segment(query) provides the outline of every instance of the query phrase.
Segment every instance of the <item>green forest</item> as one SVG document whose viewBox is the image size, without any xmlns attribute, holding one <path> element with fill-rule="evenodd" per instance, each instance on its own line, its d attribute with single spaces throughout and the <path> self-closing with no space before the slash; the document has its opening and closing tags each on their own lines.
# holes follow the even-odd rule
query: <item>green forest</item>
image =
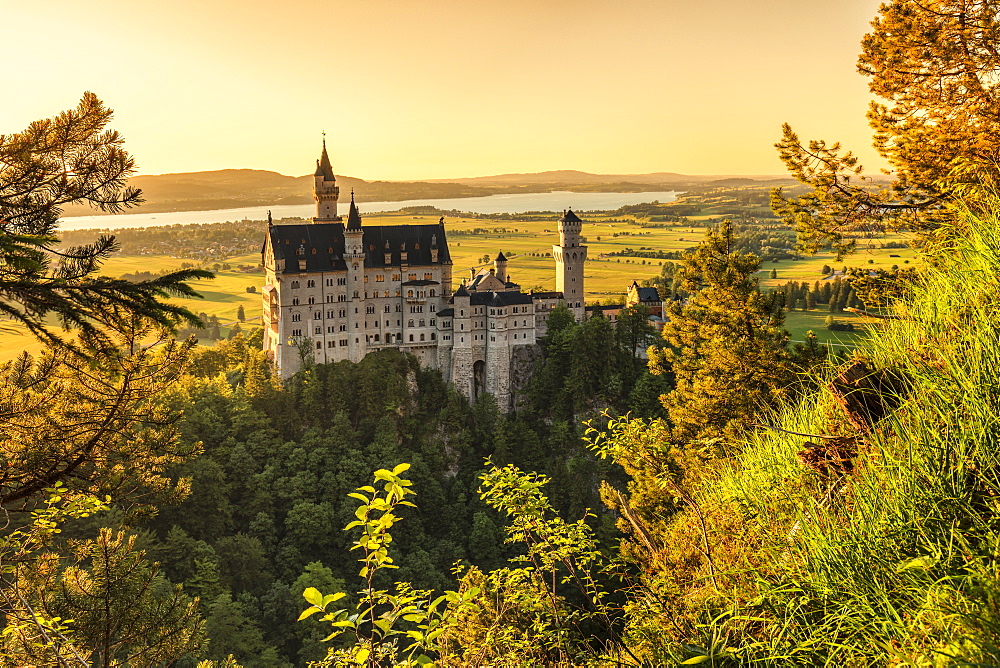
<svg viewBox="0 0 1000 668">
<path fill-rule="evenodd" d="M 99 268 L 121 246 L 112 236 L 61 246 L 60 214 L 71 203 L 120 214 L 142 198 L 128 180 L 136 164 L 110 125 L 113 113 L 91 92 L 75 108 L 0 137 L 0 310 L 46 347 L 0 366 L 0 499 L 5 523 L 0 535 L 0 667 L 43 666 L 155 667 L 432 666 L 987 666 L 1000 664 L 1000 406 L 996 371 L 1000 366 L 1000 214 L 997 124 L 1000 12 L 989 3 L 891 0 L 880 7 L 857 64 L 876 97 L 868 115 L 878 150 L 893 167 L 893 181 L 868 181 L 855 157 L 833 142 L 805 141 L 786 124 L 777 152 L 799 186 L 771 190 L 767 222 L 754 225 L 745 217 L 707 222 L 698 242 L 665 262 L 656 284 L 667 299 L 663 328 L 654 327 L 643 307 L 624 308 L 616 324 L 599 315 L 579 323 L 565 307 L 553 309 L 530 378 L 507 414 L 486 394 L 470 402 L 402 351 L 384 350 L 357 363 L 309 364 L 285 382 L 275 376 L 256 332 L 238 333 L 208 349 L 181 334 L 214 326 L 175 302 L 210 284 L 212 273 L 200 267 L 110 279 Z M 860 239 L 902 231 L 914 235 L 922 262 L 909 267 L 824 269 L 829 282 L 788 281 L 780 291 L 760 288 L 764 258 L 834 248 L 845 267 Z M 864 312 L 877 323 L 846 352 L 834 353 L 811 336 L 790 342 L 786 313 L 818 308 Z"/>
</svg>

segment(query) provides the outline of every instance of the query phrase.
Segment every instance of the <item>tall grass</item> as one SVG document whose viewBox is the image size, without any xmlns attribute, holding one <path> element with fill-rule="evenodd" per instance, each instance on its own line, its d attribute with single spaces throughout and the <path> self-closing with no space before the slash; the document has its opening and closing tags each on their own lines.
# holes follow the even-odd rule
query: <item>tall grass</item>
<svg viewBox="0 0 1000 668">
<path fill-rule="evenodd" d="M 741 535 L 716 529 L 712 536 L 718 554 L 737 554 L 741 544 L 754 552 L 715 566 L 726 572 L 721 589 L 711 603 L 714 614 L 701 628 L 732 662 L 789 665 L 1000 665 L 1000 516 L 1000 218 L 967 214 L 961 238 L 939 251 L 910 298 L 896 307 L 899 320 L 888 320 L 861 343 L 853 354 L 876 369 L 891 370 L 905 379 L 894 411 L 862 439 L 852 475 L 822 476 L 801 464 L 796 455 L 808 439 L 774 431 L 759 432 L 701 495 L 701 501 L 717 519 L 731 513 L 740 519 Z M 826 386 L 772 418 L 784 429 L 804 433 L 853 435 Z"/>
</svg>

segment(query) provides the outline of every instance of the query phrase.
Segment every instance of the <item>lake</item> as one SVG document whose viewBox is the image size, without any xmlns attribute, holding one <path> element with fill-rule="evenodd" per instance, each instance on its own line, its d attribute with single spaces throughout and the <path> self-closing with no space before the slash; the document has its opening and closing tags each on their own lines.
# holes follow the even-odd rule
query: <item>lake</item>
<svg viewBox="0 0 1000 668">
<path fill-rule="evenodd" d="M 546 193 L 501 194 L 482 197 L 435 199 L 420 199 L 390 202 L 364 202 L 357 205 L 361 213 L 390 212 L 413 206 L 432 206 L 444 210 L 456 210 L 482 214 L 521 213 L 531 211 L 560 211 L 570 208 L 580 211 L 613 210 L 622 206 L 656 201 L 667 202 L 674 201 L 680 193 L 672 191 L 632 193 L 554 191 Z M 183 224 L 265 219 L 269 208 L 275 220 L 290 217 L 311 218 L 315 213 L 315 204 L 277 205 L 201 211 L 188 211 L 145 214 L 141 213 L 97 216 L 79 216 L 62 218 L 60 228 L 66 230 L 102 228 L 109 229 L 136 228 Z M 340 205 L 338 212 L 346 217 L 350 199 Z"/>
</svg>

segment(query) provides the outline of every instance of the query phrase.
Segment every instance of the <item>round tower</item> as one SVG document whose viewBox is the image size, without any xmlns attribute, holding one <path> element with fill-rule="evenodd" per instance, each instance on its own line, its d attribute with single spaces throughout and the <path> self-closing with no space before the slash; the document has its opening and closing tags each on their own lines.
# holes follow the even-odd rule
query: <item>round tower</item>
<svg viewBox="0 0 1000 668">
<path fill-rule="evenodd" d="M 498 280 L 504 283 L 508 281 L 507 274 L 507 267 L 508 261 L 502 252 L 499 252 L 494 261 L 495 274 Z"/>
<path fill-rule="evenodd" d="M 571 210 L 567 210 L 559 221 L 558 226 L 560 237 L 560 245 L 553 245 L 552 250 L 556 268 L 556 291 L 563 293 L 563 300 L 579 322 L 584 315 L 584 265 L 587 255 L 587 247 L 581 244 L 582 220 Z"/>
<path fill-rule="evenodd" d="M 354 195 L 352 190 L 348 221 L 344 231 L 345 248 L 343 257 L 347 268 L 348 318 L 348 350 L 351 361 L 358 362 L 364 357 L 367 351 L 366 331 L 360 327 L 365 317 L 364 269 L 365 257 L 362 225 L 360 216 L 354 200 Z"/>
</svg>

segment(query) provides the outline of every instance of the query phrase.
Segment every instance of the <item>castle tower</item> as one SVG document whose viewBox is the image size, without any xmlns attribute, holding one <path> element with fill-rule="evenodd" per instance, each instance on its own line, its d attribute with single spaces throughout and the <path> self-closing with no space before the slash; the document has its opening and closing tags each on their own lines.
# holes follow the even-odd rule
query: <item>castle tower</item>
<svg viewBox="0 0 1000 668">
<path fill-rule="evenodd" d="M 313 193 L 317 208 L 317 212 L 313 222 L 318 223 L 339 222 L 343 219 L 337 215 L 337 207 L 339 196 L 339 191 L 328 155 L 324 137 L 321 157 L 317 162 L 317 167 L 314 176 L 314 184 Z"/>
<path fill-rule="evenodd" d="M 354 200 L 354 194 L 352 189 L 348 221 L 344 231 L 345 245 L 344 258 L 347 268 L 348 324 L 348 351 L 351 362 L 360 362 L 367 352 L 366 331 L 360 327 L 365 317 L 364 286 L 364 264 L 365 256 L 363 240 L 363 230 L 360 216 Z"/>
<path fill-rule="evenodd" d="M 501 251 L 494 261 L 495 274 L 498 280 L 504 283 L 507 283 L 507 259 Z"/>
<path fill-rule="evenodd" d="M 560 220 L 558 226 L 560 237 L 560 245 L 553 245 L 552 251 L 556 266 L 556 291 L 563 293 L 563 299 L 578 321 L 582 321 L 584 316 L 584 265 L 587 255 L 587 247 L 581 244 L 582 220 L 571 210 L 567 210 Z"/>
</svg>

